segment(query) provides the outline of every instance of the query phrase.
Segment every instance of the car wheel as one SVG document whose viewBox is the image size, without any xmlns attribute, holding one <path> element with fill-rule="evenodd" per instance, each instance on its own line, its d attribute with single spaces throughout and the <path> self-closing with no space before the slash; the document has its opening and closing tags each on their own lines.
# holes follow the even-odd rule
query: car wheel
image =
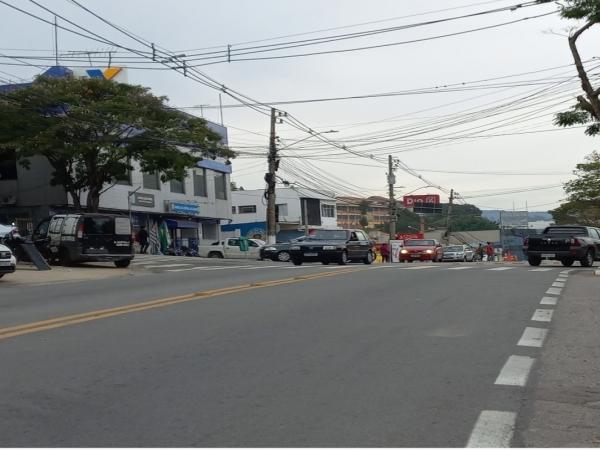
<svg viewBox="0 0 600 450">
<path fill-rule="evenodd" d="M 292 259 L 292 263 L 297 266 L 298 266 L 302 265 L 303 261 L 298 259 Z"/>
<path fill-rule="evenodd" d="M 594 260 L 594 255 L 593 250 L 589 249 L 586 253 L 584 258 L 580 260 L 580 263 L 582 267 L 589 267 L 593 266 Z"/>
<path fill-rule="evenodd" d="M 530 257 L 529 255 L 528 260 L 529 265 L 534 266 L 538 266 L 540 265 L 542 260 L 541 257 L 531 256 Z"/>
<path fill-rule="evenodd" d="M 283 262 L 288 262 L 290 259 L 290 254 L 286 251 L 282 251 L 277 254 L 277 260 Z"/>
<path fill-rule="evenodd" d="M 210 258 L 223 258 L 223 255 L 221 253 L 217 252 L 212 252 L 208 254 L 209 259 Z"/>
<path fill-rule="evenodd" d="M 372 264 L 374 259 L 373 254 L 371 251 L 368 251 L 367 255 L 363 261 L 363 263 L 368 265 Z"/>
<path fill-rule="evenodd" d="M 128 260 L 120 260 L 114 261 L 115 266 L 118 268 L 127 268 L 130 264 L 131 261 L 127 259 Z"/>
<path fill-rule="evenodd" d="M 338 264 L 341 265 L 345 265 L 349 262 L 348 258 L 347 251 L 343 251 L 340 257 Z"/>
<path fill-rule="evenodd" d="M 562 261 L 561 259 L 561 264 L 566 267 L 569 267 L 573 265 L 574 261 L 573 259 L 563 259 Z"/>
</svg>

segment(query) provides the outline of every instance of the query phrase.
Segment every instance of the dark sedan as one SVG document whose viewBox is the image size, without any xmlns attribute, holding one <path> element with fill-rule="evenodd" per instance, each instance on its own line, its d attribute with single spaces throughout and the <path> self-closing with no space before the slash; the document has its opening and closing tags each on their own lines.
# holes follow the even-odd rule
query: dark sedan
<svg viewBox="0 0 600 450">
<path fill-rule="evenodd" d="M 260 249 L 259 260 L 270 259 L 274 261 L 288 262 L 290 259 L 290 254 L 289 250 L 291 245 L 304 241 L 308 237 L 302 236 L 289 242 L 273 244 L 271 245 L 265 245 Z"/>
<path fill-rule="evenodd" d="M 320 262 L 325 265 L 333 262 L 344 265 L 350 262 L 362 262 L 366 264 L 371 264 L 374 259 L 373 246 L 366 233 L 361 230 L 316 230 L 304 241 L 290 245 L 290 258 L 295 265 L 300 265 L 304 262 Z"/>
</svg>

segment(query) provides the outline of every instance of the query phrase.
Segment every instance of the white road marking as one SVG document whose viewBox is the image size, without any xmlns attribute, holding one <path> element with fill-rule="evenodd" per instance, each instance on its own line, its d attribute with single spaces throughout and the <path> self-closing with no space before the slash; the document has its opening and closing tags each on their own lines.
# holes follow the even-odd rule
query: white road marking
<svg viewBox="0 0 600 450">
<path fill-rule="evenodd" d="M 546 294 L 555 295 L 560 295 L 562 291 L 562 289 L 560 288 L 550 287 L 546 292 Z"/>
<path fill-rule="evenodd" d="M 571 269 L 567 270 L 564 270 L 559 273 L 561 274 L 568 275 L 570 271 L 574 270 L 575 269 Z"/>
<path fill-rule="evenodd" d="M 426 266 L 408 267 L 404 267 L 401 269 L 408 270 L 418 270 L 425 269 L 436 268 L 440 266 L 436 266 L 430 265 L 431 266 Z"/>
<path fill-rule="evenodd" d="M 197 266 L 189 268 L 183 269 L 177 269 L 167 270 L 167 272 L 175 272 L 190 271 L 195 270 L 208 271 L 215 270 L 234 269 L 248 267 L 248 265 L 243 265 L 245 266 Z"/>
<path fill-rule="evenodd" d="M 446 269 L 449 270 L 463 270 L 476 268 L 472 266 L 460 266 L 458 267 L 454 267 Z"/>
<path fill-rule="evenodd" d="M 551 268 L 537 268 L 535 269 L 531 269 L 528 271 L 535 272 L 544 272 L 554 270 Z"/>
<path fill-rule="evenodd" d="M 560 276 L 556 278 L 556 281 L 562 282 L 566 282 L 568 278 L 565 276 Z"/>
<path fill-rule="evenodd" d="M 530 327 L 526 327 L 522 336 L 517 344 L 518 346 L 533 347 L 542 347 L 546 336 L 548 331 L 547 329 Z"/>
<path fill-rule="evenodd" d="M 552 319 L 553 313 L 554 311 L 550 309 L 536 309 L 531 319 L 533 321 L 546 322 L 550 322 Z"/>
<path fill-rule="evenodd" d="M 154 264 L 160 262 L 171 262 L 175 260 L 173 258 L 169 258 L 167 259 L 157 259 L 147 260 L 136 262 L 135 259 L 132 263 L 132 264 L 137 265 L 143 265 Z"/>
<path fill-rule="evenodd" d="M 154 265 L 146 266 L 144 267 L 148 269 L 153 268 L 165 268 L 178 267 L 189 266 L 193 264 L 184 263 L 180 263 L 182 264 L 174 264 Z"/>
<path fill-rule="evenodd" d="M 267 268 L 278 268 L 281 266 L 279 265 L 270 265 L 268 266 L 250 266 L 244 267 L 244 270 L 251 270 Z"/>
<path fill-rule="evenodd" d="M 555 297 L 550 297 L 544 296 L 541 300 L 540 304 L 545 305 L 556 305 L 558 299 Z"/>
<path fill-rule="evenodd" d="M 506 448 L 510 447 L 515 428 L 517 414 L 513 412 L 485 410 L 481 412 L 473 429 L 466 447 L 469 448 Z"/>
<path fill-rule="evenodd" d="M 492 271 L 500 271 L 511 270 L 514 268 L 512 267 L 496 267 L 498 268 L 493 268 L 487 269 L 485 270 Z"/>
<path fill-rule="evenodd" d="M 552 287 L 557 287 L 561 288 L 564 287 L 565 283 L 563 282 L 556 281 L 552 283 Z"/>
<path fill-rule="evenodd" d="M 495 382 L 496 385 L 517 386 L 522 387 L 526 385 L 529 374 L 536 359 L 529 357 L 512 355 L 507 360 Z"/>
</svg>

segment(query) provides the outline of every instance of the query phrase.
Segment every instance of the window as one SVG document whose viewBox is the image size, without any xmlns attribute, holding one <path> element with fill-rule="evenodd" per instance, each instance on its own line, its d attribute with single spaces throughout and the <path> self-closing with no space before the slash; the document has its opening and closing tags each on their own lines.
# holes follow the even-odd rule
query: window
<svg viewBox="0 0 600 450">
<path fill-rule="evenodd" d="M 220 172 L 216 172 L 214 177 L 215 193 L 215 199 L 227 200 L 227 184 L 226 175 Z"/>
<path fill-rule="evenodd" d="M 367 236 L 361 231 L 357 231 L 357 236 L 359 240 L 361 240 L 365 241 L 369 240 Z"/>
<path fill-rule="evenodd" d="M 201 169 L 199 170 L 194 170 L 193 175 L 194 192 L 194 196 L 201 197 L 207 197 L 206 173 L 206 169 Z"/>
<path fill-rule="evenodd" d="M 238 209 L 239 214 L 245 214 L 256 213 L 257 210 L 256 205 L 247 205 L 243 206 L 239 206 Z"/>
<path fill-rule="evenodd" d="M 63 222 L 64 221 L 64 217 L 58 217 L 54 219 L 53 219 L 48 230 L 52 233 L 59 233 Z"/>
<path fill-rule="evenodd" d="M 590 235 L 591 237 L 595 239 L 600 239 L 600 236 L 597 229 L 591 228 L 589 229 Z"/>
<path fill-rule="evenodd" d="M 232 214 L 236 214 L 236 206 L 232 206 Z"/>
<path fill-rule="evenodd" d="M 277 214 L 278 216 L 282 216 L 284 217 L 288 215 L 288 205 L 286 204 L 277 204 L 276 207 Z"/>
<path fill-rule="evenodd" d="M 176 180 L 178 179 L 174 179 L 170 181 L 170 190 L 172 193 L 176 193 L 185 194 L 185 190 L 184 181 Z"/>
<path fill-rule="evenodd" d="M 92 235 L 113 234 L 114 230 L 113 219 L 110 217 L 95 216 L 91 217 L 84 217 L 84 233 L 88 235 Z"/>
<path fill-rule="evenodd" d="M 143 173 L 143 188 L 146 189 L 159 190 L 161 189 L 160 184 L 159 176 L 158 172 L 151 172 L 149 173 Z"/>
<path fill-rule="evenodd" d="M 335 217 L 335 205 L 323 204 L 322 203 L 321 208 L 322 217 L 328 217 L 332 218 Z"/>
<path fill-rule="evenodd" d="M 76 231 L 77 223 L 79 219 L 78 215 L 73 217 L 69 217 L 65 218 L 62 228 L 62 234 L 67 235 L 76 235 Z"/>
<path fill-rule="evenodd" d="M 235 247 L 239 247 L 240 245 L 240 240 L 238 239 L 228 239 L 227 244 L 229 246 Z"/>
</svg>

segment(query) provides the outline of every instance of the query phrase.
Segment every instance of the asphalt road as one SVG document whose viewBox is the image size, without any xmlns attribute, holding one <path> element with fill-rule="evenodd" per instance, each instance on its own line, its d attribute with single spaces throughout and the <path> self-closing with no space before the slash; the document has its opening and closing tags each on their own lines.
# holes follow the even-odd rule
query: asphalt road
<svg viewBox="0 0 600 450">
<path fill-rule="evenodd" d="M 248 446 L 379 446 L 410 447 L 465 446 L 480 422 L 481 411 L 519 411 L 525 390 L 517 385 L 497 384 L 511 355 L 535 359 L 539 348 L 516 346 L 543 297 L 562 269 L 555 267 L 532 271 L 531 267 L 488 264 L 428 264 L 327 266 L 294 266 L 255 263 L 255 269 L 230 268 L 156 273 L 149 271 L 127 278 L 4 289 L 0 292 L 0 446 L 214 446 L 225 447 Z M 83 318 L 58 321 L 55 327 L 41 321 L 81 313 Z M 171 297 L 166 304 L 146 302 Z M 17 326 L 16 332 L 6 334 L 7 328 Z"/>
</svg>

